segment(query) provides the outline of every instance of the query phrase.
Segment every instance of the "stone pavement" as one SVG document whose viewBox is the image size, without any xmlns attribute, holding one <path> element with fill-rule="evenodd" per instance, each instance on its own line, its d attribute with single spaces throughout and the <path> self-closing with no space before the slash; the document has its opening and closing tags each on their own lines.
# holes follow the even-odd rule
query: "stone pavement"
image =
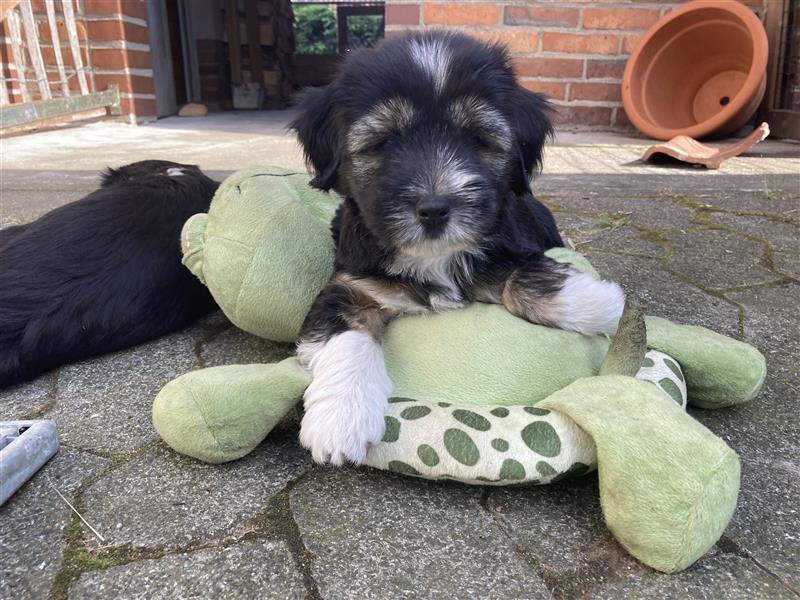
<svg viewBox="0 0 800 600">
<path fill-rule="evenodd" d="M 546 487 L 494 489 L 421 481 L 366 469 L 316 467 L 296 441 L 297 415 L 292 415 L 249 457 L 225 466 L 207 465 L 176 455 L 158 440 L 149 419 L 153 396 L 167 381 L 193 368 L 236 362 L 275 361 L 293 352 L 291 346 L 267 343 L 236 330 L 219 313 L 178 334 L 126 351 L 58 369 L 28 384 L 0 392 L 0 418 L 52 418 L 59 424 L 61 452 L 0 510 L 0 597 L 5 598 L 449 598 L 800 598 L 800 366 L 800 145 L 768 141 L 716 172 L 646 166 L 636 162 L 645 142 L 609 134 L 565 134 L 547 151 L 545 171 L 534 188 L 554 211 L 567 238 L 606 275 L 620 281 L 651 313 L 710 328 L 754 343 L 768 358 L 769 374 L 762 394 L 750 405 L 727 410 L 691 412 L 739 452 L 743 468 L 739 507 L 722 540 L 689 570 L 675 576 L 660 575 L 628 557 L 602 524 L 595 475 Z M 196 163 L 220 177 L 249 163 L 302 167 L 299 149 L 283 130 L 287 113 L 226 114 L 195 120 L 167 119 L 140 129 L 109 122 L 3 140 L 0 226 L 23 222 L 92 190 L 98 169 L 148 157 Z M 68 508 L 55 491 L 63 493 L 105 540 L 101 542 Z"/>
</svg>

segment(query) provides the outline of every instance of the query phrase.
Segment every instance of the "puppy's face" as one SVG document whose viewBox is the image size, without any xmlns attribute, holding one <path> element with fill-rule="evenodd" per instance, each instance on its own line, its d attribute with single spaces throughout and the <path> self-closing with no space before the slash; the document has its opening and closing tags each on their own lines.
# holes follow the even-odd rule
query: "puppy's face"
<svg viewBox="0 0 800 600">
<path fill-rule="evenodd" d="M 358 51 L 348 59 L 336 81 L 325 89 L 313 90 L 302 99 L 302 115 L 293 123 L 317 176 L 313 183 L 323 189 L 333 189 L 355 200 L 369 230 L 387 246 L 411 256 L 428 257 L 475 249 L 491 230 L 509 192 L 526 192 L 528 178 L 540 159 L 542 145 L 551 128 L 544 99 L 517 86 L 505 51 L 458 34 L 427 33 L 386 41 L 373 50 Z"/>
</svg>

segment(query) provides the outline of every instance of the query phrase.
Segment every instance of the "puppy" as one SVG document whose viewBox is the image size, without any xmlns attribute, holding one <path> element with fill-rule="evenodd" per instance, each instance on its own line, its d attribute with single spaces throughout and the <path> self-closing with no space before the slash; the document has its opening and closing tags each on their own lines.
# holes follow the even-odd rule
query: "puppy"
<svg viewBox="0 0 800 600">
<path fill-rule="evenodd" d="M 386 322 L 396 315 L 442 311 L 474 302 L 502 303 L 512 314 L 534 322 L 590 334 L 615 331 L 625 298 L 617 284 L 592 278 L 544 257 L 543 250 L 562 244 L 551 213 L 530 194 L 529 179 L 542 160 L 543 145 L 551 130 L 547 101 L 517 84 L 505 49 L 455 33 L 427 32 L 384 41 L 374 49 L 354 51 L 344 64 L 337 79 L 326 88 L 308 90 L 300 99 L 300 116 L 292 123 L 315 175 L 312 184 L 323 190 L 335 189 L 344 199 L 332 226 L 336 247 L 334 277 L 317 298 L 303 325 L 297 353 L 314 378 L 305 394 L 300 439 L 318 463 L 362 462 L 369 444 L 383 439 L 385 409 L 392 386 L 383 362 L 381 338 Z"/>
<path fill-rule="evenodd" d="M 104 172 L 100 189 L 84 198 L 51 211 L 29 224 L 0 229 L 0 388 L 29 379 L 57 366 L 132 346 L 182 328 L 216 307 L 207 289 L 181 264 L 180 231 L 185 221 L 195 213 L 206 211 L 219 184 L 206 176 L 195 166 L 151 159 Z"/>
</svg>

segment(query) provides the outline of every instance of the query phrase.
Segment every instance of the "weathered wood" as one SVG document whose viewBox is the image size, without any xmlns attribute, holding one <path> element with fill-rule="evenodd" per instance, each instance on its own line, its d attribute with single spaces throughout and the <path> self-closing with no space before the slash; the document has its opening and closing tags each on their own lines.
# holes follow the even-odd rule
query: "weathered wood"
<svg viewBox="0 0 800 600">
<path fill-rule="evenodd" d="M 45 0 L 45 4 L 52 43 L 58 71 L 62 95 L 67 97 L 71 96 L 68 82 L 65 71 L 59 34 L 56 17 L 54 0 Z"/>
<path fill-rule="evenodd" d="M 242 73 L 241 50 L 241 42 L 239 30 L 238 0 L 226 0 L 225 8 L 226 16 L 226 29 L 231 69 L 231 80 L 233 84 L 239 84 L 243 83 Z"/>
<path fill-rule="evenodd" d="M 27 81 L 25 73 L 26 66 L 22 44 L 19 17 L 14 10 L 9 10 L 6 14 L 6 20 L 8 24 L 9 33 L 11 38 L 12 54 L 14 61 L 20 92 L 23 102 L 31 102 L 31 96 L 27 86 Z"/>
<path fill-rule="evenodd" d="M 36 74 L 36 79 L 41 98 L 48 101 L 52 96 L 39 42 L 37 25 L 35 21 L 31 4 L 31 0 L 21 0 L 19 7 L 25 32 L 28 53 L 30 57 L 32 65 Z"/>
<path fill-rule="evenodd" d="M 86 111 L 97 108 L 108 107 L 110 115 L 121 114 L 119 89 L 117 85 L 112 85 L 107 90 L 84 95 L 65 98 L 59 98 L 42 101 L 10 105 L 0 109 L 0 129 L 12 128 L 19 125 Z"/>
<path fill-rule="evenodd" d="M 65 25 L 67 29 L 72 56 L 79 83 L 81 94 L 89 94 L 89 89 L 84 70 L 75 18 L 75 14 L 73 9 L 72 0 L 62 0 L 62 8 L 64 16 Z"/>
<path fill-rule="evenodd" d="M 259 0 L 245 0 L 246 18 L 246 29 L 249 52 L 249 61 L 251 76 L 251 81 L 262 85 L 263 81 L 263 61 L 261 45 L 261 30 L 259 20 L 258 8 Z"/>
</svg>

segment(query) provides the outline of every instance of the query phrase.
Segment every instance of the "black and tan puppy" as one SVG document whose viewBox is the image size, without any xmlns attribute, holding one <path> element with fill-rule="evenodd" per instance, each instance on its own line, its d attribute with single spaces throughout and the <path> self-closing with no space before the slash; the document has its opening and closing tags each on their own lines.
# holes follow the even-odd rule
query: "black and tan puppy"
<svg viewBox="0 0 800 600">
<path fill-rule="evenodd" d="M 387 320 L 399 314 L 447 310 L 473 301 L 502 303 L 512 313 L 530 321 L 591 334 L 615 331 L 625 298 L 617 284 L 596 280 L 545 258 L 542 251 L 562 244 L 551 213 L 530 194 L 529 179 L 541 161 L 544 141 L 551 132 L 548 104 L 541 96 L 519 87 L 503 47 L 486 45 L 461 34 L 428 32 L 385 41 L 373 50 L 355 51 L 346 61 L 337 79 L 326 88 L 307 91 L 300 101 L 301 114 L 293 124 L 316 176 L 312 183 L 323 190 L 334 189 L 345 199 L 332 226 L 337 245 L 334 277 L 315 302 L 302 329 L 297 353 L 314 377 L 306 393 L 300 439 L 318 462 L 363 461 L 368 444 L 380 441 L 384 432 L 384 411 L 392 386 L 383 363 L 381 336 Z"/>
<path fill-rule="evenodd" d="M 84 198 L 51 211 L 31 223 L 0 230 L 0 387 L 30 379 L 56 366 L 132 346 L 182 328 L 216 307 L 207 289 L 181 264 L 180 231 L 185 221 L 195 213 L 207 211 L 218 184 L 194 166 L 151 159 L 104 172 L 101 187 Z"/>
</svg>

